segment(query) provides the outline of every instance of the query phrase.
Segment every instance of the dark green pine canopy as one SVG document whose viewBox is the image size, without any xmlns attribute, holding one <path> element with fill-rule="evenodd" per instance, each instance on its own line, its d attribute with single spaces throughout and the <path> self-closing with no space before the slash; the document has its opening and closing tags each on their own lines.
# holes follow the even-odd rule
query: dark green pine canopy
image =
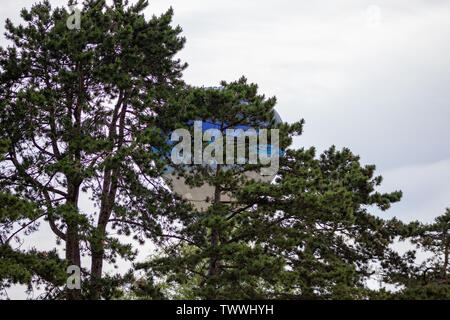
<svg viewBox="0 0 450 320">
<path fill-rule="evenodd" d="M 449 231 L 449 210 L 432 224 L 410 223 L 375 216 L 370 212 L 375 206 L 384 211 L 401 198 L 401 192 L 381 193 L 377 191 L 383 179 L 375 174 L 375 165 L 361 165 L 360 158 L 347 148 L 341 150 L 331 147 L 319 155 L 314 148 L 294 148 L 291 141 L 302 133 L 304 121 L 281 123 L 275 119 L 276 97 L 266 97 L 244 77 L 236 81 L 220 83 L 221 90 L 190 86 L 183 81 L 182 74 L 187 65 L 175 56 L 185 45 L 181 27 L 172 25 L 173 9 L 159 16 L 145 17 L 148 1 L 114 0 L 110 6 L 103 0 L 84 1 L 80 13 L 80 29 L 67 28 L 67 20 L 73 15 L 64 8 L 52 8 L 47 0 L 21 11 L 22 24 L 15 25 L 7 19 L 5 36 L 10 46 L 0 49 L 0 291 L 16 284 L 27 284 L 31 290 L 38 284 L 44 284 L 43 299 L 171 299 L 402 299 L 449 298 L 448 265 Z M 262 163 L 227 167 L 194 166 L 189 172 L 175 165 L 176 174 L 184 177 L 189 186 L 209 185 L 215 190 L 204 212 L 199 212 L 180 195 L 172 192 L 163 177 L 171 149 L 166 137 L 177 128 L 193 129 L 189 124 L 194 118 L 256 127 L 263 122 L 271 129 L 279 129 L 281 153 L 277 177 L 272 182 L 256 181 L 243 173 L 261 171 Z M 62 245 L 63 250 L 43 251 L 22 249 L 21 244 L 31 233 L 39 231 L 44 224 L 53 233 L 47 236 Z M 433 256 L 418 266 L 414 248 L 401 256 L 392 246 L 397 240 L 408 240 Z M 81 267 L 81 289 L 70 290 L 66 287 L 68 265 Z M 370 288 L 366 282 L 374 277 L 373 265 L 378 265 L 382 283 L 396 285 L 396 292 Z M 105 264 L 118 265 L 119 260 L 131 263 L 133 267 L 128 273 L 105 273 Z M 137 253 L 154 247 L 145 261 L 137 261 Z M 132 238 L 142 247 L 122 240 Z M 90 263 L 82 263 L 82 257 L 88 258 Z M 230 201 L 225 201 L 224 194 L 230 195 Z"/>
</svg>

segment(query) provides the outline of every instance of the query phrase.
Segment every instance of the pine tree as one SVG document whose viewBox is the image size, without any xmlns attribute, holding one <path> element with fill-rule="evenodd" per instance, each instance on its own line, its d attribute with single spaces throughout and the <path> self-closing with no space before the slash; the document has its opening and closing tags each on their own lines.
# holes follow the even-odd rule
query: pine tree
<svg viewBox="0 0 450 320">
<path fill-rule="evenodd" d="M 10 244 L 13 240 L 20 241 L 19 235 L 21 232 L 30 233 L 36 230 L 37 224 L 36 222 L 43 214 L 36 205 L 28 201 L 20 199 L 7 191 L 0 191 L 0 294 L 12 285 L 19 284 L 25 284 L 29 286 L 34 283 L 38 283 L 46 285 L 46 289 L 47 295 L 52 294 L 54 290 L 63 284 L 66 278 L 65 269 L 65 262 L 60 259 L 55 251 L 49 252 L 39 252 L 35 249 L 26 252 L 22 250 L 14 250 Z M 8 141 L 0 141 L 0 160 L 6 152 L 8 145 Z"/>
<path fill-rule="evenodd" d="M 224 82 L 217 88 L 192 87 L 182 81 L 182 72 L 187 66 L 174 57 L 184 45 L 181 28 L 171 26 L 173 10 L 147 20 L 143 14 L 148 1 L 140 0 L 131 6 L 126 0 L 114 0 L 111 6 L 103 0 L 93 0 L 82 3 L 80 28 L 68 28 L 67 20 L 74 15 L 62 8 L 53 8 L 45 1 L 21 12 L 25 25 L 14 26 L 8 19 L 6 36 L 12 45 L 0 50 L 0 289 L 15 284 L 45 284 L 44 298 L 90 299 L 124 297 L 123 289 L 133 282 L 133 288 L 125 297 L 150 299 L 173 298 L 206 299 L 342 299 L 391 298 L 448 298 L 448 226 L 449 210 L 432 225 L 414 223 L 406 225 L 395 219 L 381 219 L 369 213 L 371 205 L 386 210 L 401 198 L 401 192 L 380 193 L 375 190 L 382 182 L 373 165 L 364 166 L 349 149 L 336 150 L 333 146 L 318 156 L 314 148 L 292 149 L 292 139 L 303 131 L 303 120 L 291 124 L 275 122 L 275 97 L 268 98 L 258 92 L 258 86 L 243 78 L 231 83 Z M 185 128 L 194 136 L 193 120 L 218 123 L 220 132 L 243 125 L 255 128 L 278 129 L 280 134 L 280 167 L 274 183 L 252 179 L 264 168 L 263 164 L 216 165 L 194 164 L 188 167 L 171 163 L 169 138 L 175 129 Z M 134 261 L 137 251 L 129 245 L 120 243 L 112 232 L 133 237 L 142 244 L 150 240 L 158 249 L 157 254 L 123 276 L 103 274 L 103 263 L 116 263 L 118 258 Z M 58 252 L 22 251 L 17 244 L 27 235 L 38 230 L 41 222 L 48 223 L 58 242 L 65 243 L 65 256 L 62 260 Z M 214 190 L 203 211 L 181 196 L 170 192 L 171 182 L 165 178 L 169 167 L 192 187 L 209 184 Z M 418 266 L 414 265 L 415 252 L 411 251 L 402 256 L 389 247 L 399 236 L 432 253 L 433 258 Z M 372 264 L 380 264 L 384 283 L 403 285 L 398 293 L 370 290 L 365 283 L 373 275 Z M 68 265 L 82 266 L 82 290 L 63 290 Z M 135 280 L 135 270 L 146 270 L 147 278 Z M 82 210 L 80 203 L 86 199 L 92 204 L 89 212 Z M 80 265 L 83 254 L 91 258 L 90 266 Z M 211 142 L 204 140 L 203 149 Z"/>
<path fill-rule="evenodd" d="M 388 296 L 389 298 L 400 299 L 450 299 L 450 284 L 449 273 L 450 269 L 449 260 L 450 234 L 450 209 L 447 208 L 445 214 L 437 217 L 433 223 L 429 224 L 424 224 L 416 221 L 404 226 L 400 231 L 401 236 L 401 240 L 408 240 L 416 246 L 416 250 L 411 250 L 405 254 L 401 268 L 391 268 L 388 279 L 392 283 L 400 287 L 400 290 Z M 421 251 L 422 255 L 429 256 L 423 261 L 417 261 L 417 250 Z"/>
<path fill-rule="evenodd" d="M 178 224 L 171 231 L 172 239 L 160 244 L 166 253 L 136 267 L 147 270 L 149 282 L 152 286 L 160 279 L 176 291 L 166 291 L 169 296 L 202 299 L 251 299 L 284 298 L 306 299 L 325 298 L 351 299 L 369 297 L 370 291 L 364 283 L 371 274 L 369 268 L 372 263 L 385 260 L 394 253 L 388 246 L 397 234 L 392 226 L 397 220 L 388 221 L 372 216 L 367 210 L 368 205 L 376 205 L 384 211 L 401 198 L 401 191 L 382 195 L 374 190 L 382 181 L 381 177 L 374 177 L 375 166 L 360 166 L 359 158 L 346 149 L 338 151 L 333 147 L 316 159 L 314 149 L 289 150 L 293 136 L 301 134 L 303 121 L 289 125 L 285 123 L 276 125 L 273 121 L 274 98 L 267 99 L 257 93 L 257 85 L 249 84 L 243 79 L 233 83 L 223 83 L 219 89 L 206 89 L 195 94 L 192 103 L 197 111 L 196 118 L 225 124 L 246 125 L 251 122 L 255 127 L 265 123 L 267 128 L 278 128 L 280 132 L 280 147 L 287 151 L 281 156 L 278 176 L 274 184 L 250 179 L 242 174 L 247 171 L 259 172 L 260 165 L 243 165 L 228 167 L 191 166 L 186 180 L 194 186 L 198 183 L 208 183 L 215 188 L 215 198 L 210 201 L 207 211 L 179 217 Z M 221 194 L 231 192 L 233 201 L 221 201 Z"/>
<path fill-rule="evenodd" d="M 128 245 L 123 245 L 109 235 L 112 226 L 125 235 L 135 231 L 139 241 L 143 242 L 145 237 L 155 237 L 160 231 L 158 216 L 175 210 L 173 198 L 163 187 L 159 178 L 163 163 L 153 148 L 164 148 L 165 142 L 157 128 L 163 128 L 170 119 L 163 116 L 169 102 L 184 85 L 181 76 L 186 65 L 173 57 L 184 45 L 185 39 L 180 36 L 181 28 L 171 26 L 173 11 L 169 10 L 159 17 L 145 18 L 143 13 L 148 1 L 140 0 L 130 6 L 126 0 L 114 0 L 110 7 L 104 0 L 92 0 L 83 2 L 80 29 L 69 29 L 66 24 L 72 13 L 63 8 L 52 8 L 48 0 L 20 12 L 25 24 L 16 26 L 8 19 L 6 23 L 6 38 L 12 42 L 9 47 L 0 49 L 0 138 L 10 143 L 1 165 L 0 185 L 2 189 L 25 201 L 30 201 L 37 206 L 59 241 L 65 242 L 65 260 L 68 265 L 80 266 L 80 257 L 85 254 L 91 257 L 91 267 L 83 267 L 83 290 L 67 290 L 68 299 L 100 298 L 104 292 L 111 292 L 110 284 L 102 275 L 104 260 L 115 263 L 118 256 L 129 260 L 134 258 L 136 252 Z M 80 211 L 80 198 L 84 194 L 96 208 L 89 212 Z M 146 223 L 146 234 L 140 233 L 139 223 Z"/>
</svg>

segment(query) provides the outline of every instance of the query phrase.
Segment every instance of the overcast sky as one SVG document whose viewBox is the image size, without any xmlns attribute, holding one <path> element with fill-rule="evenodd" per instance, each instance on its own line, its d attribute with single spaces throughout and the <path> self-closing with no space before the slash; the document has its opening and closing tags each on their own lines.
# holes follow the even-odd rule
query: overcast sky
<svg viewBox="0 0 450 320">
<path fill-rule="evenodd" d="M 321 151 L 334 144 L 339 148 L 348 147 L 362 158 L 363 163 L 377 164 L 378 172 L 385 177 L 382 190 L 387 191 L 401 189 L 404 193 L 403 201 L 382 215 L 386 217 L 397 216 L 406 221 L 417 219 L 428 221 L 443 213 L 450 204 L 450 1 L 406 0 L 367 1 L 363 0 L 275 1 L 247 0 L 211 1 L 157 0 L 152 2 L 147 12 L 160 14 L 171 5 L 175 11 L 175 23 L 181 26 L 187 39 L 186 47 L 179 56 L 190 64 L 185 74 L 186 82 L 198 85 L 217 85 L 220 80 L 234 81 L 244 74 L 251 82 L 257 82 L 264 94 L 278 98 L 277 110 L 285 122 L 305 118 L 305 133 L 295 141 L 295 146 L 315 146 Z"/>
<path fill-rule="evenodd" d="M 305 133 L 294 142 L 296 147 L 316 146 L 319 152 L 334 144 L 339 148 L 348 147 L 362 158 L 363 164 L 377 164 L 378 171 L 384 178 L 382 191 L 403 190 L 404 199 L 385 213 L 373 212 L 387 218 L 397 217 L 405 221 L 418 220 L 430 222 L 450 205 L 450 1 L 442 0 L 318 0 L 314 1 L 260 0 L 153 0 L 147 10 L 148 16 L 162 13 L 172 6 L 175 12 L 174 22 L 183 28 L 187 43 L 179 57 L 190 65 L 185 74 L 185 80 L 190 84 L 207 86 L 218 85 L 221 80 L 234 81 L 243 75 L 260 86 L 261 93 L 278 98 L 277 110 L 284 121 L 292 122 L 302 118 L 306 119 Z M 29 7 L 35 0 L 2 1 L 0 16 L 2 22 L 8 17 L 18 23 L 20 7 Z M 64 5 L 66 1 L 51 1 L 52 4 Z M 39 237 L 43 241 L 49 236 L 42 233 Z M 4 47 L 7 43 L 2 36 L 0 44 Z M 3 23 L 0 30 L 4 33 Z"/>
</svg>

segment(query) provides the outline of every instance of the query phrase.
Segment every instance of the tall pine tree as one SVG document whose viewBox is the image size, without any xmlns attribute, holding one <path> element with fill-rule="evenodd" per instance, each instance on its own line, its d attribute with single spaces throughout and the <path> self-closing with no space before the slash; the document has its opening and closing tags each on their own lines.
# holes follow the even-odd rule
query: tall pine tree
<svg viewBox="0 0 450 320">
<path fill-rule="evenodd" d="M 52 8 L 48 0 L 35 5 L 29 10 L 23 9 L 21 15 L 25 24 L 15 26 L 10 20 L 6 21 L 6 38 L 12 43 L 6 48 L 0 48 L 0 139 L 8 140 L 9 146 L 1 165 L 0 186 L 14 195 L 37 205 L 59 241 L 65 242 L 65 258 L 68 265 L 81 266 L 81 255 L 87 254 L 91 259 L 91 266 L 82 266 L 84 277 L 83 290 L 67 290 L 67 299 L 89 298 L 98 299 L 109 286 L 102 277 L 104 260 L 115 262 L 118 256 L 132 260 L 136 252 L 128 245 L 123 245 L 109 235 L 111 225 L 126 234 L 139 229 L 137 221 L 145 220 L 156 236 L 160 230 L 157 217 L 173 209 L 172 197 L 162 186 L 159 178 L 162 165 L 158 155 L 152 151 L 154 146 L 162 148 L 165 142 L 156 128 L 156 121 L 164 128 L 163 114 L 168 102 L 184 85 L 181 76 L 185 66 L 175 56 L 184 44 L 180 28 L 171 26 L 172 10 L 147 20 L 143 14 L 148 1 L 140 0 L 132 5 L 125 0 L 114 0 L 110 7 L 104 0 L 92 0 L 83 2 L 80 29 L 69 29 L 66 25 L 71 13 L 62 8 Z M 90 197 L 91 204 L 88 212 L 80 210 L 80 197 L 83 193 Z"/>
<path fill-rule="evenodd" d="M 179 217 L 170 232 L 172 236 L 160 242 L 164 253 L 136 267 L 148 271 L 148 280 L 152 287 L 159 279 L 179 289 L 166 291 L 169 296 L 202 299 L 250 299 L 283 298 L 307 299 L 324 298 L 367 298 L 370 293 L 365 281 L 373 274 L 369 266 L 396 254 L 389 247 L 397 233 L 391 225 L 399 222 L 376 218 L 368 212 L 368 206 L 375 205 L 385 210 L 401 198 L 401 192 L 382 194 L 375 191 L 382 179 L 374 176 L 375 166 L 362 166 L 358 158 L 347 149 L 338 151 L 333 147 L 316 158 L 314 149 L 288 150 L 293 136 L 301 134 L 303 121 L 292 124 L 275 124 L 273 110 L 275 99 L 258 94 L 256 85 L 247 83 L 244 78 L 234 83 L 223 83 L 219 89 L 199 89 L 190 103 L 197 112 L 195 118 L 224 124 L 223 130 L 231 124 L 237 126 L 250 124 L 257 127 L 276 128 L 280 130 L 280 148 L 286 152 L 280 156 L 280 168 L 275 184 L 251 179 L 242 173 L 249 171 L 259 173 L 261 164 L 207 167 L 203 165 L 193 166 L 184 174 L 193 186 L 203 183 L 211 184 L 215 191 L 207 210 Z M 222 194 L 232 193 L 231 201 L 223 201 Z"/>
</svg>

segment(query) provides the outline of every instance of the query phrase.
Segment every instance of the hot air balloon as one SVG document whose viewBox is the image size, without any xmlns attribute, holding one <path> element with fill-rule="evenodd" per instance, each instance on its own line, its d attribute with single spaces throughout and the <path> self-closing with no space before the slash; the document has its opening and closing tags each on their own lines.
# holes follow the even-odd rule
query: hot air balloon
<svg viewBox="0 0 450 320">
<path fill-rule="evenodd" d="M 187 200 L 199 211 L 206 211 L 210 204 L 209 200 L 214 199 L 215 187 L 206 183 L 199 187 L 193 187 L 187 184 L 185 178 L 176 174 L 174 168 L 168 165 L 164 175 L 164 179 L 172 184 L 172 191 L 180 195 Z M 240 125 L 233 128 L 236 139 L 244 133 L 248 137 L 253 135 L 257 136 L 262 128 L 267 127 L 268 123 L 261 122 L 258 128 L 251 128 L 250 126 Z M 253 147 L 253 150 L 258 156 L 265 155 L 269 157 L 282 154 L 282 150 L 274 148 L 273 149 L 271 143 L 267 142 Z M 259 171 L 247 171 L 243 174 L 248 178 L 260 182 L 271 182 L 274 178 L 277 172 L 269 172 L 264 175 Z M 222 123 L 216 122 L 205 121 L 201 123 L 201 134 L 205 134 L 210 130 L 218 130 Z M 221 193 L 221 201 L 226 202 L 233 202 L 231 194 Z M 283 122 L 278 114 L 275 110 L 274 115 L 275 124 Z M 174 153 L 179 155 L 180 159 L 184 157 L 188 160 L 192 158 L 191 154 L 180 156 L 177 148 Z M 184 163 L 183 168 L 189 172 L 192 168 L 192 163 Z M 224 170 L 238 164 L 223 164 L 220 168 Z M 213 163 L 208 163 L 203 159 L 201 165 L 218 165 Z M 243 163 L 249 159 L 245 157 L 247 159 L 237 159 L 237 162 Z M 213 143 L 214 139 L 209 142 Z M 177 137 L 175 133 L 175 141 Z M 189 141 L 192 139 L 186 139 Z"/>
</svg>

